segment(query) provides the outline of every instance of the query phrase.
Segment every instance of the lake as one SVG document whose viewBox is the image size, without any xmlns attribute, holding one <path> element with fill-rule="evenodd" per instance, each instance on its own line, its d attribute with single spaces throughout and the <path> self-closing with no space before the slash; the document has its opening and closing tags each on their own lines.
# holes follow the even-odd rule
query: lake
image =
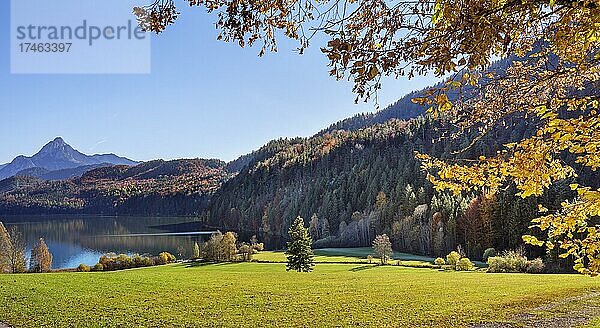
<svg viewBox="0 0 600 328">
<path fill-rule="evenodd" d="M 40 237 L 44 238 L 53 256 L 53 269 L 74 268 L 81 264 L 94 265 L 102 254 L 113 252 L 119 254 L 150 254 L 155 255 L 163 251 L 167 251 L 178 257 L 187 257 L 192 254 L 194 242 L 202 242 L 208 238 L 213 232 L 192 218 L 172 217 L 117 217 L 95 216 L 10 216 L 1 218 L 7 229 L 11 226 L 17 226 L 22 233 L 28 245 L 28 259 L 30 249 Z"/>
</svg>

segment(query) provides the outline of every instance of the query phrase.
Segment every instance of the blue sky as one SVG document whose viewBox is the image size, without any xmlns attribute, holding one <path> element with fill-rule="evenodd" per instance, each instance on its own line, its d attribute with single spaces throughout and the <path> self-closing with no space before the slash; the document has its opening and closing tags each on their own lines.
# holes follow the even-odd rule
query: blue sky
<svg viewBox="0 0 600 328">
<path fill-rule="evenodd" d="M 360 112 L 374 111 L 373 103 L 355 105 L 350 83 L 337 81 L 328 75 L 327 60 L 320 52 L 317 40 L 305 55 L 295 54 L 293 42 L 281 42 L 279 52 L 258 58 L 258 48 L 242 49 L 235 45 L 216 41 L 217 34 L 213 24 L 214 18 L 198 8 L 189 9 L 182 0 L 178 2 L 182 14 L 176 25 L 152 40 L 152 73 L 140 75 L 24 75 L 10 74 L 10 13 L 8 1 L 1 1 L 0 9 L 0 163 L 8 162 L 18 155 L 31 155 L 56 136 L 61 136 L 75 148 L 85 153 L 113 153 L 139 160 L 204 157 L 230 160 L 257 148 L 274 138 L 312 135 L 332 123 Z M 382 108 L 409 92 L 430 85 L 435 81 L 432 76 L 410 80 L 386 80 L 379 99 Z"/>
</svg>

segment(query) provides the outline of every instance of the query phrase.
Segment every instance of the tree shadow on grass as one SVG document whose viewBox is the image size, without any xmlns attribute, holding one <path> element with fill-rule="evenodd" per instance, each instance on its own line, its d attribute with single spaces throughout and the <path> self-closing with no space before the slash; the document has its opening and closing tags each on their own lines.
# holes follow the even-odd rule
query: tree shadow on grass
<svg viewBox="0 0 600 328">
<path fill-rule="evenodd" d="M 349 271 L 352 272 L 357 272 L 374 268 L 377 266 L 375 265 L 363 265 L 361 266 L 355 267 L 350 269 Z"/>
<path fill-rule="evenodd" d="M 204 267 L 205 266 L 220 266 L 234 264 L 240 262 L 208 262 L 192 261 L 194 262 L 190 262 L 184 263 L 184 268 Z"/>
</svg>

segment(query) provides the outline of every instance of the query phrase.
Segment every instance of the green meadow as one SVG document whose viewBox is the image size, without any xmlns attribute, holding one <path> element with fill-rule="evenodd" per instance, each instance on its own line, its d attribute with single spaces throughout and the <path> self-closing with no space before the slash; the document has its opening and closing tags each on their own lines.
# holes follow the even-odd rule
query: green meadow
<svg viewBox="0 0 600 328">
<path fill-rule="evenodd" d="M 368 264 L 367 256 L 373 253 L 372 247 L 356 247 L 354 248 L 326 248 L 313 250 L 315 255 L 314 260 L 317 263 L 344 264 L 342 263 Z M 398 265 L 412 267 L 431 267 L 435 258 L 423 256 L 399 252 L 393 252 L 392 259 L 389 264 L 394 265 Z M 254 255 L 254 260 L 258 262 L 273 263 L 286 263 L 287 259 L 283 251 L 264 251 Z M 485 266 L 484 263 L 475 261 L 476 266 Z M 371 264 L 376 264 L 379 260 L 375 258 L 371 260 Z"/>
<path fill-rule="evenodd" d="M 509 320 L 512 315 L 552 301 L 600 290 L 600 280 L 578 275 L 489 274 L 481 272 L 458 272 L 396 266 L 377 266 L 364 263 L 340 264 L 318 263 L 312 273 L 286 272 L 284 263 L 255 263 L 191 264 L 182 263 L 157 267 L 111 272 L 0 275 L 0 322 L 16 327 L 126 326 L 134 324 L 142 326 L 226 326 L 231 327 L 288 326 L 430 326 L 443 327 L 466 326 L 472 323 Z M 335 255 L 328 259 L 322 254 L 319 261 L 332 262 L 342 259 L 351 260 L 351 256 Z M 275 258 L 284 254 L 273 252 L 264 252 L 256 257 Z"/>
</svg>

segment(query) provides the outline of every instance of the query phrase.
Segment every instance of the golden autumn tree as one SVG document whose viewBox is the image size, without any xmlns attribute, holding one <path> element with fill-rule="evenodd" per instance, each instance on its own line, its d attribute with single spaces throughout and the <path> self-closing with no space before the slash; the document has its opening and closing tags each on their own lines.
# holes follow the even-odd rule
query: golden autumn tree
<svg viewBox="0 0 600 328">
<path fill-rule="evenodd" d="M 39 238 L 38 242 L 34 246 L 31 251 L 30 260 L 30 271 L 39 273 L 44 272 L 48 272 L 51 270 L 53 257 L 49 250 L 49 249 L 43 238 Z"/>
<path fill-rule="evenodd" d="M 597 169 L 600 165 L 600 120 L 598 114 L 600 87 L 600 0 L 417 0 L 413 1 L 359 0 L 180 0 L 215 14 L 219 39 L 244 46 L 261 45 L 260 53 L 277 50 L 277 36 L 297 39 L 300 51 L 308 47 L 313 36 L 320 32 L 330 39 L 321 51 L 329 58 L 330 74 L 339 79 L 347 78 L 353 82 L 357 100 L 366 100 L 375 96 L 384 76 L 411 78 L 416 75 L 431 73 L 449 80 L 444 86 L 430 91 L 427 96 L 414 101 L 431 106 L 429 111 L 445 125 L 456 128 L 449 137 L 475 131 L 481 137 L 507 118 L 528 119 L 535 122 L 535 133 L 523 140 L 507 145 L 493 157 L 439 159 L 425 154 L 417 154 L 437 189 L 485 191 L 490 196 L 513 182 L 522 197 L 540 196 L 554 183 L 567 178 L 576 179 L 578 172 Z M 573 256 L 579 272 L 596 275 L 600 270 L 600 227 L 596 221 L 600 215 L 600 190 L 575 183 L 570 186 L 578 196 L 565 202 L 559 211 L 549 212 L 542 207 L 540 217 L 533 223 L 550 236 L 546 242 L 525 235 L 526 242 L 551 248 L 559 247 L 565 257 Z M 147 30 L 159 33 L 176 21 L 178 14 L 174 0 L 158 0 L 149 5 L 133 9 L 140 25 Z M 512 56 L 512 66 L 501 72 L 489 71 L 492 60 Z M 452 102 L 448 96 L 452 91 L 470 89 Z"/>
</svg>

